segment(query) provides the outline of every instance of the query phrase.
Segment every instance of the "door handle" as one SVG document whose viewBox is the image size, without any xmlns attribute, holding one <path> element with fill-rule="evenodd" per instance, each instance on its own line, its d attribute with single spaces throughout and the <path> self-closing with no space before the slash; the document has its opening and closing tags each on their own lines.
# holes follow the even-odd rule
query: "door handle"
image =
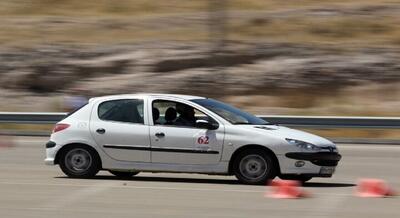
<svg viewBox="0 0 400 218">
<path fill-rule="evenodd" d="M 100 134 L 103 134 L 107 131 L 105 129 L 101 128 L 97 129 L 96 132 Z"/>
<path fill-rule="evenodd" d="M 165 134 L 162 132 L 158 132 L 154 134 L 156 135 L 154 136 L 159 137 L 165 137 Z"/>
</svg>

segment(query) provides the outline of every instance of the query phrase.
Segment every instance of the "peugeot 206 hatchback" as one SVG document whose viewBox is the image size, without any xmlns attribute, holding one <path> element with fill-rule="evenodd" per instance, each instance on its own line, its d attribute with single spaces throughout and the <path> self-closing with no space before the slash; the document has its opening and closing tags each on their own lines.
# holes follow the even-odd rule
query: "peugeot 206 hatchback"
<svg viewBox="0 0 400 218">
<path fill-rule="evenodd" d="M 107 170 L 118 177 L 131 177 L 142 171 L 153 172 L 179 172 L 226 175 L 234 175 L 242 182 L 248 184 L 263 184 L 277 176 L 283 179 L 291 179 L 306 181 L 314 177 L 331 177 L 341 157 L 335 145 L 331 141 L 315 135 L 281 126 L 275 125 L 217 100 L 195 96 L 160 94 L 131 94 L 100 97 L 93 98 L 85 105 L 72 113 L 55 125 L 50 141 L 46 144 L 46 164 L 53 165 L 58 164 L 63 172 L 70 177 L 86 178 L 95 176 L 101 170 Z"/>
</svg>

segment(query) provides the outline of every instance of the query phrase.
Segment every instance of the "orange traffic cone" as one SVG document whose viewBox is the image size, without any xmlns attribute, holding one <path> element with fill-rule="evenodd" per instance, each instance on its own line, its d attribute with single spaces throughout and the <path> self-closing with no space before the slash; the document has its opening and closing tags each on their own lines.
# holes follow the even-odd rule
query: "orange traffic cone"
<svg viewBox="0 0 400 218">
<path fill-rule="evenodd" d="M 269 183 L 272 189 L 271 193 L 266 192 L 265 197 L 275 198 L 294 199 L 308 197 L 309 195 L 301 189 L 300 184 L 302 184 L 298 181 L 290 180 L 275 180 Z"/>
<path fill-rule="evenodd" d="M 376 197 L 376 198 L 380 197 L 384 197 L 395 196 L 395 192 L 391 189 L 385 181 L 378 179 L 360 179 L 357 185 L 356 192 L 356 196 L 361 197 Z"/>
</svg>

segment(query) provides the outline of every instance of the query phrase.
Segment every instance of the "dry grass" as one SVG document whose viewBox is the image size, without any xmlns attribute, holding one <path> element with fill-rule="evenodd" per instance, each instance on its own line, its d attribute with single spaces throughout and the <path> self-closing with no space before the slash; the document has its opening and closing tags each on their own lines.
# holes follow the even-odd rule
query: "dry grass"
<svg viewBox="0 0 400 218">
<path fill-rule="evenodd" d="M 20 16 L 33 15 L 72 16 L 108 16 L 112 15 L 125 16 L 151 14 L 187 12 L 204 10 L 207 6 L 207 2 L 200 0 L 193 0 L 189 1 L 183 0 L 154 1 L 142 0 L 120 0 L 116 1 L 110 0 L 87 0 L 83 1 L 79 0 L 37 0 L 25 1 L 3 0 L 1 4 L 0 14 L 7 15 L 13 15 Z"/>
<path fill-rule="evenodd" d="M 314 19 L 309 17 L 305 17 L 265 19 L 260 18 L 240 21 L 230 24 L 229 33 L 230 39 L 237 40 L 258 40 L 267 39 L 271 41 L 286 42 L 306 44 L 334 44 L 341 48 L 341 44 L 354 44 L 362 46 L 370 46 L 377 45 L 382 46 L 387 45 L 398 45 L 400 40 L 400 25 L 397 21 L 398 17 L 388 17 L 377 19 L 374 17 L 358 17 L 354 16 L 344 17 L 335 16 L 321 19 Z"/>
<path fill-rule="evenodd" d="M 220 100 L 228 102 L 255 114 L 275 114 L 280 115 L 284 114 L 299 115 L 343 116 L 399 116 L 399 110 L 400 104 L 399 100 L 400 92 L 400 83 L 394 83 L 392 84 L 368 84 L 344 88 L 339 90 L 330 92 L 320 89 L 298 90 L 300 89 L 280 91 L 277 93 L 269 92 L 268 95 L 259 94 L 238 96 L 228 96 Z"/>
<path fill-rule="evenodd" d="M 179 0 L 159 1 L 137 0 L 85 0 L 2 0 L 0 4 L 0 16 L 3 20 L 0 24 L 0 45 L 7 46 L 16 46 L 55 43 L 91 44 L 116 43 L 132 43 L 153 40 L 181 40 L 202 41 L 210 39 L 207 14 L 195 14 L 199 12 L 208 12 L 211 0 Z M 263 40 L 307 44 L 330 44 L 337 45 L 346 44 L 400 46 L 399 12 L 382 16 L 373 12 L 367 15 L 357 16 L 350 15 L 316 16 L 307 14 L 304 10 L 315 9 L 341 9 L 371 7 L 375 6 L 388 7 L 398 4 L 396 2 L 388 3 L 382 0 L 328 0 L 324 1 L 312 0 L 289 0 L 285 1 L 271 0 L 228 0 L 228 9 L 231 15 L 227 30 L 228 38 L 234 40 Z M 256 16 L 256 12 L 284 13 L 280 16 L 274 17 L 267 14 Z M 245 16 L 235 16 L 239 12 L 244 12 Z"/>
<path fill-rule="evenodd" d="M 214 0 L 176 0 L 160 1 L 138 0 L 120 0 L 116 1 L 110 0 L 87 0 L 83 1 L 79 0 L 2 0 L 0 4 L 0 15 L 15 15 L 19 16 L 34 15 L 88 16 L 99 15 L 116 15 L 125 16 L 149 14 L 175 13 L 184 12 L 190 12 L 207 11 Z M 371 4 L 388 3 L 384 0 L 355 0 L 351 1 L 345 0 L 288 0 L 284 1 L 278 0 L 226 0 L 229 9 L 236 10 L 268 10 L 291 9 L 297 9 L 303 7 L 315 7 L 339 5 L 356 5 Z"/>
</svg>

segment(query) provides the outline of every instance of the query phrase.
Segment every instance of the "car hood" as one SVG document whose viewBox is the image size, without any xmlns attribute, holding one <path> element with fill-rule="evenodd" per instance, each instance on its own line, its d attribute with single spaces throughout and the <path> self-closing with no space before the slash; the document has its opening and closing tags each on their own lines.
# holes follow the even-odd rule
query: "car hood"
<svg viewBox="0 0 400 218">
<path fill-rule="evenodd" d="M 239 128 L 244 128 L 249 130 L 258 132 L 258 133 L 271 136 L 280 138 L 284 140 L 287 138 L 298 140 L 306 142 L 322 147 L 333 146 L 335 147 L 335 144 L 327 139 L 324 138 L 313 134 L 298 130 L 292 129 L 287 127 L 275 125 L 237 125 L 241 127 Z"/>
</svg>

